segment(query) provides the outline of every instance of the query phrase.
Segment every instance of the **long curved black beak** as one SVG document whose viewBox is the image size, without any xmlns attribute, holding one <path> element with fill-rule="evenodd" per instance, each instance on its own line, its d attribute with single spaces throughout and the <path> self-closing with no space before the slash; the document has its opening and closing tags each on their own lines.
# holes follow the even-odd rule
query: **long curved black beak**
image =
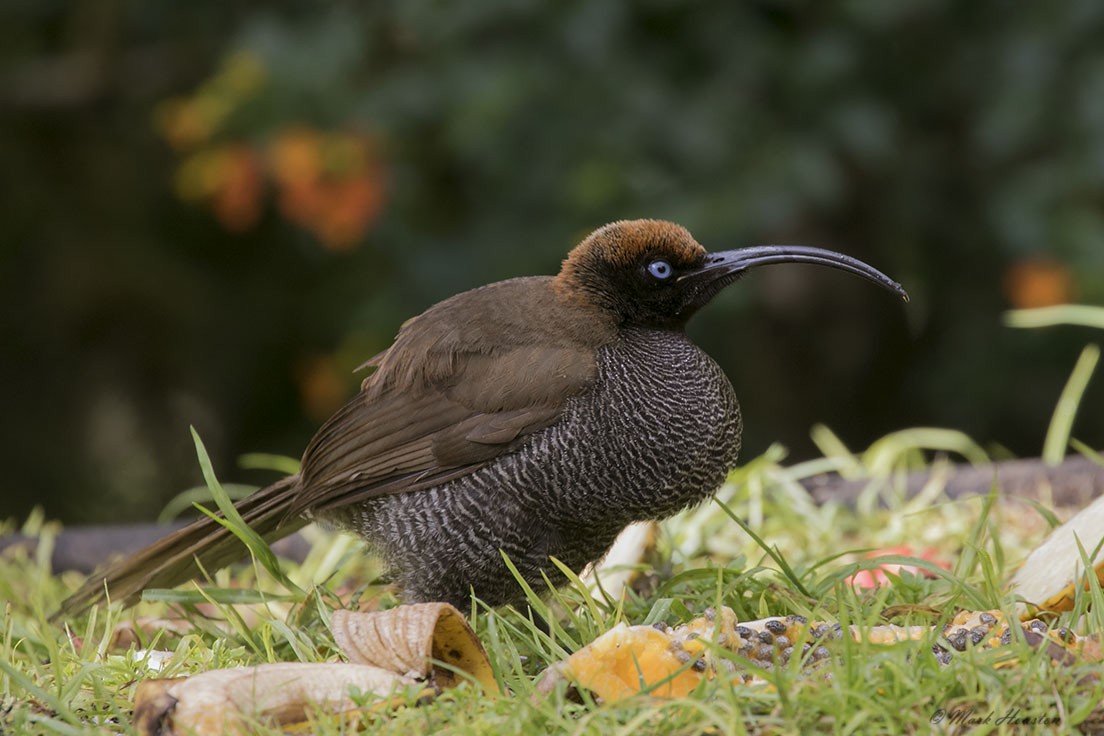
<svg viewBox="0 0 1104 736">
<path fill-rule="evenodd" d="M 697 291 L 696 306 L 704 304 L 725 286 L 731 283 L 748 270 L 769 264 L 798 262 L 822 265 L 851 273 L 874 283 L 896 294 L 906 303 L 909 299 L 908 294 L 901 285 L 865 262 L 837 252 L 808 246 L 786 245 L 763 245 L 713 253 L 709 253 L 700 267 L 691 272 L 683 274 L 678 280 Z"/>
</svg>

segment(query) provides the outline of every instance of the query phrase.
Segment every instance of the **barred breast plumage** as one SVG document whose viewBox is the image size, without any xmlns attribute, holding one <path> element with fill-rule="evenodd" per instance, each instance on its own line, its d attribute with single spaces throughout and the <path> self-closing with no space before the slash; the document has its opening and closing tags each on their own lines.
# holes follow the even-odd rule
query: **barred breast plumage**
<svg viewBox="0 0 1104 736">
<path fill-rule="evenodd" d="M 542 572 L 557 581 L 561 577 L 547 558 L 554 557 L 576 571 L 604 555 L 618 533 L 630 522 L 662 518 L 709 498 L 735 464 L 740 444 L 740 414 L 733 388 L 718 366 L 679 331 L 626 329 L 618 342 L 597 352 L 598 376 L 593 389 L 569 401 L 560 421 L 532 436 L 524 445 L 475 473 L 425 492 L 389 496 L 336 511 L 332 519 L 367 538 L 390 564 L 408 600 L 447 600 L 461 607 L 468 605 L 472 587 L 484 602 L 499 604 L 516 600 L 522 592 L 503 563 L 500 549 L 507 554 L 529 584 L 543 590 Z"/>
</svg>

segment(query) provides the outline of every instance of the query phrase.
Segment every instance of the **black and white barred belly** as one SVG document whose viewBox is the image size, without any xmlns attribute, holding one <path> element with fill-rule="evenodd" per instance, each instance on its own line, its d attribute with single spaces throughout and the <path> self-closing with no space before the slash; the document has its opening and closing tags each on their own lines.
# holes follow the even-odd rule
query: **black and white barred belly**
<svg viewBox="0 0 1104 736">
<path fill-rule="evenodd" d="M 502 561 L 502 549 L 530 584 L 543 591 L 542 570 L 554 580 L 562 580 L 547 559 L 554 556 L 576 571 L 604 555 L 620 530 L 633 521 L 663 518 L 712 496 L 736 461 L 740 440 L 740 413 L 731 385 L 719 367 L 681 333 L 650 330 L 625 330 L 620 342 L 599 352 L 596 388 L 569 401 L 561 421 L 533 435 L 524 446 L 466 477 L 430 490 L 384 497 L 349 510 L 340 523 L 359 533 L 383 554 L 409 601 L 444 600 L 466 609 L 472 587 L 482 600 L 495 605 L 519 599 L 520 590 Z"/>
</svg>

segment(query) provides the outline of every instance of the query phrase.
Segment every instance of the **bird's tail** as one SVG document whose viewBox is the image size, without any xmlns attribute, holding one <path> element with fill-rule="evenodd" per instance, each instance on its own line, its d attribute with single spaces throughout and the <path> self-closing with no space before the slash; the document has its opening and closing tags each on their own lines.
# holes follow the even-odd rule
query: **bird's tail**
<svg viewBox="0 0 1104 736">
<path fill-rule="evenodd" d="M 211 517 L 206 516 L 168 535 L 138 552 L 112 564 L 100 573 L 94 573 L 85 584 L 62 603 L 53 619 L 72 616 L 109 598 L 129 606 L 135 604 L 145 588 L 172 588 L 197 576 L 201 567 L 208 572 L 213 572 L 242 558 L 247 553 L 244 545 L 230 530 Z M 306 525 L 307 521 L 299 516 L 287 517 L 299 486 L 300 476 L 292 475 L 235 503 L 235 507 L 245 522 L 269 543 L 291 534 Z"/>
</svg>

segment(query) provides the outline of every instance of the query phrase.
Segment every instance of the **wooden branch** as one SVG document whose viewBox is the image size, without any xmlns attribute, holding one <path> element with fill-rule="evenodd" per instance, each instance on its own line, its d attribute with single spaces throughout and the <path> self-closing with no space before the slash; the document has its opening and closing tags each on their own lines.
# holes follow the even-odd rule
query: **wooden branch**
<svg viewBox="0 0 1104 736">
<path fill-rule="evenodd" d="M 933 477 L 933 473 L 949 473 L 945 493 L 952 498 L 988 493 L 995 479 L 1001 496 L 1012 498 L 1026 498 L 1062 507 L 1082 508 L 1092 500 L 1104 494 L 1104 467 L 1077 455 L 1056 466 L 1049 466 L 1039 459 L 1013 460 L 978 466 L 961 464 L 945 468 L 920 471 L 907 474 L 905 491 L 908 498 L 917 495 Z M 111 558 L 133 553 L 182 526 L 179 522 L 171 525 L 136 524 L 71 527 L 64 528 L 57 537 L 51 560 L 53 572 L 73 570 L 89 573 Z M 801 482 L 819 504 L 833 499 L 851 505 L 870 484 L 871 479 L 847 480 L 834 473 L 815 476 Z M 274 544 L 273 549 L 283 557 L 302 562 L 311 546 L 301 535 L 295 534 Z M 39 541 L 37 537 L 14 534 L 0 537 L 0 553 L 20 545 L 32 553 Z"/>
<path fill-rule="evenodd" d="M 133 553 L 186 525 L 186 521 L 169 524 L 127 524 L 71 527 L 63 528 L 56 538 L 51 559 L 51 567 L 54 573 L 71 570 L 89 573 L 112 558 L 125 556 Z M 280 556 L 299 562 L 303 561 L 310 549 L 310 543 L 298 533 L 272 544 L 273 550 Z M 22 547 L 32 554 L 39 543 L 39 537 L 21 534 L 13 534 L 0 537 L 0 555 L 14 548 Z M 243 546 L 243 559 L 246 554 Z"/>
<path fill-rule="evenodd" d="M 988 493 L 995 480 L 1000 494 L 1006 497 L 1025 498 L 1067 507 L 1084 507 L 1092 500 L 1104 494 L 1104 467 L 1085 457 L 1075 455 L 1055 466 L 1048 466 L 1040 458 L 1011 460 L 976 466 L 964 464 L 953 465 L 948 469 L 928 469 L 911 473 L 906 476 L 905 493 L 910 498 L 918 494 L 932 478 L 934 473 L 949 472 L 945 493 L 952 498 Z M 802 484 L 819 504 L 831 500 L 852 504 L 871 483 L 870 479 L 847 480 L 836 474 L 824 474 L 803 480 Z"/>
</svg>

